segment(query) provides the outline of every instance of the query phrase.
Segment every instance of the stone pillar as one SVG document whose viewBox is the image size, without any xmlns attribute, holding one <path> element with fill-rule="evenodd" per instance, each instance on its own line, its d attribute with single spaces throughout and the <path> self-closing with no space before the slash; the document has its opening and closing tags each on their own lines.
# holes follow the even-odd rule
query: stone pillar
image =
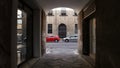
<svg viewBox="0 0 120 68">
<path fill-rule="evenodd" d="M 17 37 L 16 32 L 17 27 L 16 29 L 17 19 L 17 0 L 0 0 L 0 10 L 1 8 L 0 13 L 0 68 L 16 68 L 16 51 L 17 53 L 16 48 L 17 50 L 16 45 L 17 45 L 16 43 L 17 39 L 16 41 Z"/>
<path fill-rule="evenodd" d="M 41 16 L 40 12 L 42 11 L 39 10 L 35 10 L 33 11 L 34 17 L 34 21 L 33 26 L 34 24 L 33 29 L 33 34 L 34 32 L 33 36 L 34 34 L 33 42 L 34 42 L 33 46 L 34 44 L 33 49 L 34 47 L 33 51 L 34 49 L 33 53 L 34 51 L 33 56 L 37 58 L 40 57 L 41 52 L 40 54 L 41 51 L 40 50 L 41 45 L 40 40 L 41 42 L 40 37 L 41 39 L 40 34 L 41 31 L 40 30 L 41 26 L 40 28 L 41 23 L 40 25 L 41 21 L 40 16 Z"/>
<path fill-rule="evenodd" d="M 83 42 L 82 37 L 83 39 L 82 30 L 83 26 L 82 28 L 83 16 L 83 10 L 81 10 L 80 14 L 79 12 L 78 21 L 78 38 L 79 36 L 78 41 L 79 45 L 78 46 L 78 50 L 79 54 L 82 54 Z"/>
<path fill-rule="evenodd" d="M 41 13 L 41 31 L 40 29 L 41 34 L 40 32 L 41 38 L 41 54 L 42 52 L 41 56 L 42 55 L 45 53 L 46 49 L 45 44 L 46 46 L 46 16 L 44 10 L 42 10 Z"/>
</svg>

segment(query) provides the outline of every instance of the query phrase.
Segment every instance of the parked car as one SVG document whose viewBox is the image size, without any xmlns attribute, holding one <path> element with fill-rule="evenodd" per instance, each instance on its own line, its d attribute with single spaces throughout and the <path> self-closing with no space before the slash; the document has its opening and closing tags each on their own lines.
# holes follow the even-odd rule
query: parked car
<svg viewBox="0 0 120 68">
<path fill-rule="evenodd" d="M 46 38 L 46 42 L 59 42 L 60 41 L 60 37 L 58 35 L 52 36 L 54 35 L 50 36 L 47 36 Z"/>
<path fill-rule="evenodd" d="M 78 35 L 76 34 L 72 35 L 70 35 L 64 38 L 63 37 L 63 41 L 68 42 L 77 42 L 78 38 Z"/>
</svg>

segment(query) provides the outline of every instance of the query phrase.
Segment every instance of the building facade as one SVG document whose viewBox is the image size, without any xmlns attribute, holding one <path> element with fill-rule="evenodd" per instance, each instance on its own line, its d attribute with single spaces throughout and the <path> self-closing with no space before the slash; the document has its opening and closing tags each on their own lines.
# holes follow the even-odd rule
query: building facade
<svg viewBox="0 0 120 68">
<path fill-rule="evenodd" d="M 63 38 L 69 35 L 76 34 L 78 33 L 78 25 L 77 14 L 74 10 L 66 8 L 60 8 L 58 9 L 54 9 L 49 11 L 47 15 L 47 18 L 46 23 L 47 21 L 46 28 L 46 34 L 48 35 L 52 35 L 50 34 L 55 35 L 59 35 L 61 39 L 62 38 Z"/>
</svg>

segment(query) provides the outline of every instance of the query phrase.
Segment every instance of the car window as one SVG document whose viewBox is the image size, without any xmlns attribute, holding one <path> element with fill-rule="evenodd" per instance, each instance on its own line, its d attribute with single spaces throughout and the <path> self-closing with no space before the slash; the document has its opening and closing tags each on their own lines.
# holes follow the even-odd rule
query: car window
<svg viewBox="0 0 120 68">
<path fill-rule="evenodd" d="M 73 37 L 77 37 L 79 36 L 75 36 Z"/>
</svg>

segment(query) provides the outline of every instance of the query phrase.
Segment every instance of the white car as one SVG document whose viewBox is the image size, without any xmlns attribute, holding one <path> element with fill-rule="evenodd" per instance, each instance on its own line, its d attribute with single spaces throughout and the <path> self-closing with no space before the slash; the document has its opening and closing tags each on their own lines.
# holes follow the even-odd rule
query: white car
<svg viewBox="0 0 120 68">
<path fill-rule="evenodd" d="M 78 38 L 78 35 L 76 34 L 68 36 L 64 38 L 63 37 L 63 41 L 68 42 L 77 42 Z"/>
</svg>

